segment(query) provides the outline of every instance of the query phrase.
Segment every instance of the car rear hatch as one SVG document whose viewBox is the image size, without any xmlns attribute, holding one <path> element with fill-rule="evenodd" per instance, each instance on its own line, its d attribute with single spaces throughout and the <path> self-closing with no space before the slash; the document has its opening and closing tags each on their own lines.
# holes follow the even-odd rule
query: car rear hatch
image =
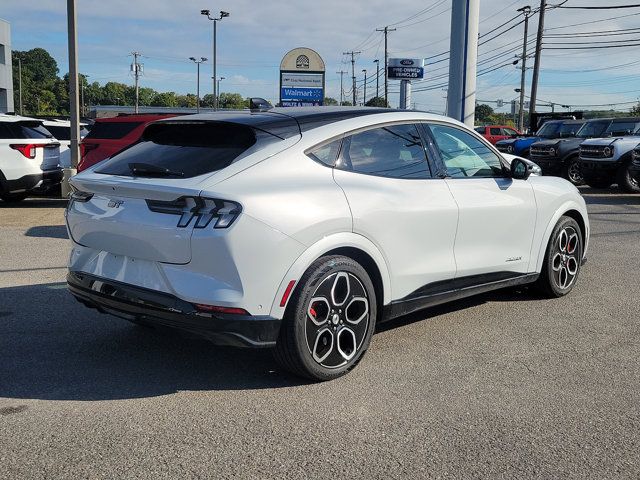
<svg viewBox="0 0 640 480">
<path fill-rule="evenodd" d="M 173 122 L 168 121 L 149 125 L 139 142 L 90 170 L 72 178 L 71 183 L 75 191 L 67 209 L 67 222 L 71 236 L 76 243 L 97 250 L 139 259 L 178 264 L 188 263 L 191 259 L 191 235 L 194 228 L 218 228 L 216 221 L 205 224 L 199 218 L 211 213 L 212 201 L 200 198 L 202 182 L 221 173 L 237 160 L 257 152 L 263 143 L 282 143 L 283 138 L 249 126 L 225 122 L 211 122 L 195 121 Z M 215 203 L 216 208 L 228 209 L 233 204 L 232 199 L 214 199 L 228 203 Z"/>
</svg>

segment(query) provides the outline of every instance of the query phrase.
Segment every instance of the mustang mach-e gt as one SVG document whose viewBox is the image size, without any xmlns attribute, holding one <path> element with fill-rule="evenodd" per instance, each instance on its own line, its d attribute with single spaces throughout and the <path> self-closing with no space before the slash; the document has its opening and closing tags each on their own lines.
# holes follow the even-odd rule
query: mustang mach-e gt
<svg viewBox="0 0 640 480">
<path fill-rule="evenodd" d="M 477 133 L 452 119 L 419 112 L 372 108 L 310 107 L 215 113 L 163 119 L 146 126 L 141 141 L 72 178 L 73 193 L 66 214 L 72 246 L 67 280 L 71 293 L 83 304 L 140 324 L 169 326 L 197 333 L 219 344 L 272 348 L 281 366 L 297 374 L 321 381 L 338 377 L 356 366 L 369 346 L 374 330 L 379 323 L 433 305 L 498 288 L 533 283 L 549 297 L 562 297 L 574 288 L 588 247 L 589 225 L 585 203 L 575 187 L 562 178 L 538 176 L 539 168 L 532 162 L 501 153 Z"/>
</svg>

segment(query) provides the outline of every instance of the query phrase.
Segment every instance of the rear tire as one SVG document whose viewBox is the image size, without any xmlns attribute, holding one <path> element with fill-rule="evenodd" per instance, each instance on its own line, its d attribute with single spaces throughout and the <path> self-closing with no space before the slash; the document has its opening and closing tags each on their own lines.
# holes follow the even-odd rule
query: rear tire
<svg viewBox="0 0 640 480">
<path fill-rule="evenodd" d="M 640 185 L 636 179 L 631 175 L 629 169 L 631 161 L 627 161 L 617 172 L 617 183 L 619 188 L 623 191 L 627 193 L 640 193 Z"/>
<path fill-rule="evenodd" d="M 6 203 L 17 203 L 24 200 L 28 197 L 28 195 L 25 191 L 21 193 L 6 193 L 0 194 L 0 199 L 1 199 Z"/>
<path fill-rule="evenodd" d="M 369 347 L 377 317 L 376 293 L 372 282 L 366 271 L 357 261 L 344 256 L 332 255 L 319 258 L 308 269 L 301 278 L 287 307 L 274 353 L 275 359 L 282 368 L 296 375 L 318 381 L 325 381 L 340 377 L 355 367 Z"/>
<path fill-rule="evenodd" d="M 551 234 L 547 247 L 541 273 L 535 284 L 544 295 L 550 298 L 557 298 L 568 294 L 573 288 L 577 280 L 581 266 L 583 248 L 582 233 L 578 224 L 573 218 L 562 215 Z"/>
</svg>

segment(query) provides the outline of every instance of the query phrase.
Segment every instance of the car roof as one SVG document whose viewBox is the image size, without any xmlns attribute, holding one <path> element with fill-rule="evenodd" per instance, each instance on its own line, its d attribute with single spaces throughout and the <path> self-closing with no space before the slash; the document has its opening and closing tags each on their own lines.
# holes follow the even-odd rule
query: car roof
<svg viewBox="0 0 640 480">
<path fill-rule="evenodd" d="M 115 117 L 97 118 L 96 122 L 102 123 L 106 123 L 135 122 L 149 122 L 153 121 L 177 116 L 177 114 L 171 114 L 168 113 L 164 114 L 129 114 L 119 115 Z"/>
<path fill-rule="evenodd" d="M 42 120 L 34 118 L 17 115 L 14 115 L 0 114 L 0 122 L 16 122 L 25 121 L 34 122 L 38 122 L 42 123 Z"/>
<path fill-rule="evenodd" d="M 445 120 L 450 123 L 459 124 L 456 120 L 438 115 L 412 110 L 404 110 L 370 107 L 323 107 L 276 107 L 266 110 L 239 110 L 233 111 L 229 110 L 168 118 L 159 121 L 163 123 L 206 121 L 212 121 L 238 123 L 269 132 L 282 138 L 286 138 L 303 133 L 310 130 L 340 121 L 353 119 L 371 115 L 389 116 L 395 118 L 399 116 L 409 119 L 418 117 L 422 120 Z"/>
<path fill-rule="evenodd" d="M 613 123 L 633 122 L 637 122 L 640 121 L 640 117 L 616 117 L 618 118 L 613 118 Z"/>
</svg>

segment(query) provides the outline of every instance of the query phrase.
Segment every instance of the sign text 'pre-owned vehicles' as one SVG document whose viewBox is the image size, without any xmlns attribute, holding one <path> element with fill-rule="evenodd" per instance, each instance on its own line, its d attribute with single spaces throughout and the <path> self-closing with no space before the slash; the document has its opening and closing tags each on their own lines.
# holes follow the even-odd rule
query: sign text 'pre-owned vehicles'
<svg viewBox="0 0 640 480">
<path fill-rule="evenodd" d="M 368 349 L 376 324 L 426 307 L 507 286 L 533 284 L 548 297 L 560 297 L 573 290 L 588 248 L 589 224 L 585 202 L 575 187 L 562 178 L 531 175 L 538 168 L 529 161 L 500 153 L 480 135 L 455 120 L 421 112 L 371 108 L 327 107 L 291 108 L 222 112 L 161 120 L 148 125 L 138 143 L 72 178 L 73 194 L 65 215 L 71 241 L 68 280 L 70 292 L 83 304 L 137 323 L 165 325 L 197 333 L 217 343 L 272 348 L 281 367 L 314 380 L 333 379 L 353 369 Z"/>
</svg>

